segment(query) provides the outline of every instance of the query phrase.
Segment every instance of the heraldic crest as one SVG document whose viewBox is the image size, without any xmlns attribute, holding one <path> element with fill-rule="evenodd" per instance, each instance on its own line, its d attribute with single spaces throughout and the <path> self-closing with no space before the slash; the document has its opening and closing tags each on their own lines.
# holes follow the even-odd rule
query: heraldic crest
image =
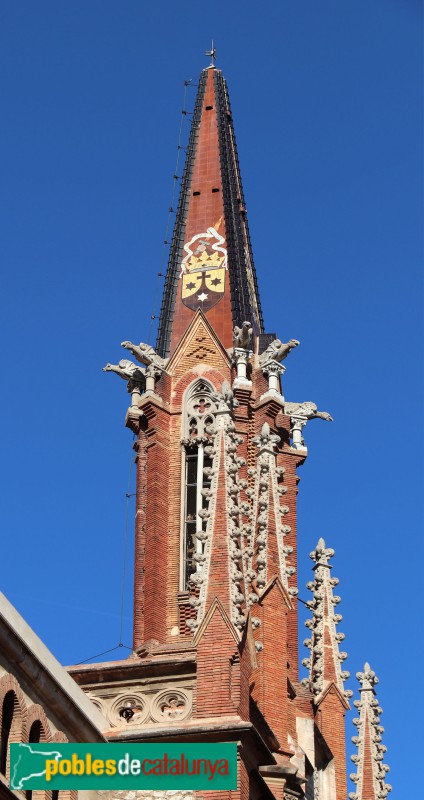
<svg viewBox="0 0 424 800">
<path fill-rule="evenodd" d="M 222 297 L 225 291 L 225 277 L 227 269 L 227 250 L 223 246 L 225 239 L 216 230 L 221 220 L 213 227 L 209 227 L 206 232 L 197 234 L 188 242 L 184 246 L 185 256 L 182 261 L 181 267 L 182 287 L 182 303 L 195 311 L 199 307 L 206 312 L 216 304 Z"/>
</svg>

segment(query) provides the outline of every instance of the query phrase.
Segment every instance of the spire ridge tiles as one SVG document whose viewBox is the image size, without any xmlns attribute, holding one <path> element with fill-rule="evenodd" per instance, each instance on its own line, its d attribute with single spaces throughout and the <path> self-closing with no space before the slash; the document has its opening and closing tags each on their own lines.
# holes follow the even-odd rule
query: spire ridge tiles
<svg viewBox="0 0 424 800">
<path fill-rule="evenodd" d="M 160 316 L 157 341 L 157 353 L 165 357 L 172 353 L 189 324 L 195 311 L 200 308 L 205 312 L 225 347 L 231 346 L 234 325 L 241 325 L 243 320 L 250 319 L 256 336 L 263 331 L 262 315 L 247 219 L 227 86 L 221 72 L 212 65 L 201 72 L 190 132 L 173 235 L 171 243 Z M 215 58 L 214 47 L 207 53 Z"/>
</svg>

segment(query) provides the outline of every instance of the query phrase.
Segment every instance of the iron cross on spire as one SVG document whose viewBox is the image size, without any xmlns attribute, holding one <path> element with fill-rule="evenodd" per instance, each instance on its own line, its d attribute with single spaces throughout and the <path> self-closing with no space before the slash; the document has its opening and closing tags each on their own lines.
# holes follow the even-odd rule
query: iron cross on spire
<svg viewBox="0 0 424 800">
<path fill-rule="evenodd" d="M 210 67 L 214 67 L 215 66 L 216 54 L 216 48 L 214 47 L 214 43 L 212 39 L 212 43 L 211 50 L 205 52 L 205 55 L 211 57 L 211 60 Z"/>
</svg>

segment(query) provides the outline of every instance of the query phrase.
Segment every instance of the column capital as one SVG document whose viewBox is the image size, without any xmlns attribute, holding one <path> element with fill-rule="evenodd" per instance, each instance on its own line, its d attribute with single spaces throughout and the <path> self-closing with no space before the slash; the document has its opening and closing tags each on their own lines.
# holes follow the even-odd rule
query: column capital
<svg viewBox="0 0 424 800">
<path fill-rule="evenodd" d="M 282 364 L 275 360 L 271 359 L 260 366 L 264 375 L 268 377 L 271 375 L 283 375 L 286 369 Z"/>
<path fill-rule="evenodd" d="M 231 359 L 237 370 L 237 375 L 234 382 L 235 387 L 247 388 L 252 389 L 252 383 L 247 376 L 247 369 L 253 353 L 250 349 L 241 347 L 234 347 L 231 353 Z"/>
</svg>

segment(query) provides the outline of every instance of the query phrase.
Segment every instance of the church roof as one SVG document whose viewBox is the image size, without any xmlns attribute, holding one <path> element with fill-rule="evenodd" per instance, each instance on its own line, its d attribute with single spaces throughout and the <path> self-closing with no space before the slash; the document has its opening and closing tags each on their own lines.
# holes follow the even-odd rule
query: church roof
<svg viewBox="0 0 424 800">
<path fill-rule="evenodd" d="M 262 315 L 251 245 L 227 85 L 221 71 L 212 66 L 203 70 L 200 75 L 170 252 L 161 309 L 156 349 L 163 358 L 171 355 L 197 309 L 203 310 L 225 347 L 231 346 L 233 327 L 247 320 L 251 322 L 255 335 L 263 332 Z"/>
<path fill-rule="evenodd" d="M 0 651 L 6 663 L 10 665 L 14 674 L 18 677 L 20 683 L 26 684 L 38 692 L 47 712 L 53 711 L 61 722 L 66 720 L 66 725 L 76 741 L 98 742 L 104 741 L 103 732 L 110 727 L 108 722 L 69 675 L 4 595 L 0 591 Z"/>
</svg>

